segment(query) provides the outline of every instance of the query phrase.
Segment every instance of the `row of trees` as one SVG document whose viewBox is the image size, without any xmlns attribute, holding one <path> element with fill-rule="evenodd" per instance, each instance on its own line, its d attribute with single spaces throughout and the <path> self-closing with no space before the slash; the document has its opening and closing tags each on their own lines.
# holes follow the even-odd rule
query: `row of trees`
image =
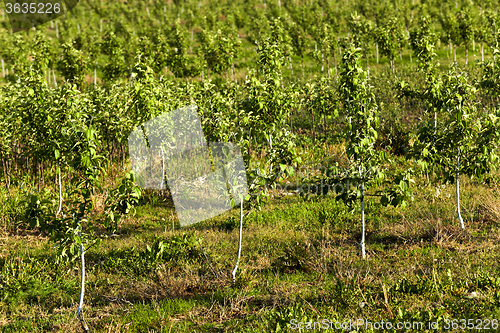
<svg viewBox="0 0 500 333">
<path fill-rule="evenodd" d="M 64 230 L 63 234 L 79 234 L 67 230 L 78 230 L 83 219 L 89 219 L 91 197 L 94 189 L 99 189 L 104 167 L 115 148 L 124 142 L 133 128 L 169 109 L 192 103 L 199 105 L 205 131 L 210 141 L 232 141 L 242 147 L 246 164 L 250 165 L 251 150 L 266 150 L 268 155 L 268 166 L 249 171 L 251 193 L 249 202 L 258 205 L 264 194 L 266 186 L 287 175 L 291 166 L 300 162 L 294 151 L 294 137 L 289 124 L 293 109 L 309 106 L 335 118 L 340 116 L 339 125 L 345 123 L 347 150 L 351 163 L 349 168 L 334 166 L 329 173 L 336 176 L 329 180 L 334 185 L 340 182 L 350 184 L 355 190 L 341 191 L 338 197 L 351 204 L 359 198 L 363 201 L 365 189 L 385 181 L 383 166 L 390 156 L 374 148 L 378 138 L 380 106 L 373 95 L 367 76 L 359 64 L 364 50 L 353 46 L 345 52 L 342 60 L 337 93 L 322 82 L 318 82 L 313 98 L 301 100 L 300 87 L 281 85 L 279 76 L 280 68 L 285 65 L 285 48 L 279 42 L 282 35 L 282 26 L 277 21 L 272 34 L 259 47 L 261 68 L 266 74 L 263 80 L 254 75 L 248 77 L 243 92 L 229 82 L 225 89 L 218 89 L 210 81 L 174 87 L 170 81 L 156 80 L 152 70 L 138 54 L 133 74 L 135 79 L 133 86 L 115 86 L 108 90 L 97 88 L 88 92 L 80 92 L 73 84 L 65 84 L 55 89 L 46 86 L 42 70 L 35 71 L 20 82 L 2 87 L 1 118 L 4 139 L 1 150 L 5 186 L 19 183 L 27 173 L 35 176 L 40 188 L 44 186 L 46 172 L 55 175 L 54 184 L 59 193 L 57 212 L 43 212 L 40 200 L 31 200 L 28 216 L 31 225 L 41 227 L 48 232 Z M 418 132 L 418 139 L 414 144 L 409 156 L 417 159 L 426 172 L 432 171 L 439 179 L 457 182 L 457 207 L 459 174 L 482 178 L 495 165 L 498 136 L 498 113 L 478 109 L 474 98 L 475 88 L 465 74 L 455 67 L 447 73 L 438 75 L 431 63 L 427 63 L 427 80 L 421 89 L 410 88 L 401 82 L 401 96 L 419 99 L 428 105 Z M 408 199 L 411 174 L 408 170 L 391 176 L 382 191 L 374 194 L 380 195 L 383 204 L 401 205 Z M 112 217 L 117 211 L 127 211 L 115 203 L 105 220 L 94 220 L 107 225 L 117 220 Z M 132 189 L 125 196 L 137 197 L 137 193 Z M 484 80 L 482 85 L 495 87 L 494 83 Z M 498 62 L 491 64 L 493 71 L 499 67 Z M 63 196 L 62 187 L 68 188 Z"/>
<path fill-rule="evenodd" d="M 103 81 L 112 82 L 119 78 L 130 78 L 137 51 L 142 52 L 156 75 L 164 75 L 166 67 L 177 78 L 191 78 L 213 74 L 233 76 L 243 67 L 257 68 L 252 62 L 258 54 L 249 56 L 243 50 L 253 44 L 255 48 L 271 31 L 275 21 L 280 20 L 284 33 L 281 43 L 286 45 L 285 57 L 289 63 L 292 76 L 294 59 L 299 59 L 304 77 L 304 61 L 309 57 L 314 58 L 329 77 L 331 66 L 337 75 L 337 60 L 351 42 L 362 49 L 368 72 L 370 58 L 375 57 L 378 64 L 380 55 L 388 58 L 394 72 L 396 58 L 401 58 L 404 51 L 425 39 L 437 49 L 439 45 L 450 47 L 456 63 L 456 47 L 465 49 L 465 66 L 469 58 L 469 50 L 479 48 L 484 62 L 484 44 L 492 50 L 498 49 L 499 19 L 493 4 L 464 4 L 457 8 L 446 3 L 435 7 L 428 4 L 406 5 L 398 10 L 389 4 L 372 5 L 354 4 L 350 7 L 340 9 L 327 1 L 314 1 L 310 3 L 299 4 L 292 1 L 280 7 L 271 2 L 264 12 L 256 2 L 226 4 L 210 3 L 210 10 L 193 2 L 167 6 L 155 1 L 151 10 L 142 3 L 117 4 L 82 3 L 59 24 L 53 24 L 36 33 L 29 31 L 27 35 L 3 33 L 0 39 L 0 56 L 3 76 L 13 80 L 34 66 L 43 66 L 47 80 L 54 80 L 54 70 L 58 70 L 58 76 L 81 83 L 87 74 L 93 75 L 96 83 L 97 69 Z M 42 63 L 33 65 L 35 48 L 39 50 L 37 59 Z M 144 20 L 139 20 L 140 15 L 145 15 Z M 53 29 L 57 33 L 54 40 Z"/>
</svg>

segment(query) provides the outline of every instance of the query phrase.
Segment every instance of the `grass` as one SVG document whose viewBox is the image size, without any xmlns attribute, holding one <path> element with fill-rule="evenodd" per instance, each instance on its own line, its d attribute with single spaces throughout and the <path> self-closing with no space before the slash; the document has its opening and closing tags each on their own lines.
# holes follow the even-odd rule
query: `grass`
<svg viewBox="0 0 500 333">
<path fill-rule="evenodd" d="M 84 311 L 88 324 L 97 332 L 252 332 L 291 331 L 295 327 L 292 321 L 320 321 L 325 318 L 340 322 L 361 318 L 372 321 L 438 321 L 441 328 L 447 319 L 500 318 L 500 263 L 498 209 L 499 203 L 498 190 L 462 178 L 462 204 L 467 230 L 461 231 L 455 216 L 454 186 L 435 186 L 419 178 L 415 199 L 406 210 L 381 207 L 374 203 L 367 207 L 367 260 L 362 260 L 359 254 L 359 212 L 350 213 L 347 207 L 330 196 L 321 197 L 313 196 L 308 200 L 291 195 L 276 196 L 258 212 L 250 214 L 245 220 L 242 261 L 236 282 L 232 283 L 228 275 L 234 264 L 237 247 L 238 212 L 234 210 L 212 219 L 183 229 L 178 228 L 172 205 L 161 200 L 138 207 L 136 216 L 125 219 L 117 234 L 104 240 L 87 252 L 87 285 Z M 0 324 L 3 332 L 77 332 L 81 330 L 76 317 L 79 288 L 78 262 L 56 263 L 50 243 L 42 236 L 18 232 L 1 237 Z"/>
</svg>

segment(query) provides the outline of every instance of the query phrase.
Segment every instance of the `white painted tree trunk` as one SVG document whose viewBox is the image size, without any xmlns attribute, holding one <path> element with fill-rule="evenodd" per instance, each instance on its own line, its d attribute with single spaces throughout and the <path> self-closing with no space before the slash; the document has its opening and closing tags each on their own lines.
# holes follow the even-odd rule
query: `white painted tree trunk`
<svg viewBox="0 0 500 333">
<path fill-rule="evenodd" d="M 369 64 L 368 51 L 366 51 L 366 60 L 367 74 L 367 78 L 369 81 L 370 69 Z"/>
<path fill-rule="evenodd" d="M 62 192 L 61 175 L 61 171 L 59 168 L 58 173 L 58 179 L 59 197 L 59 202 L 58 209 L 56 213 L 56 219 L 60 213 L 62 209 L 62 200 L 63 202 L 62 196 Z M 50 76 L 50 69 L 49 71 L 49 78 Z"/>
<path fill-rule="evenodd" d="M 165 185 L 165 167 L 164 152 L 163 147 L 160 147 L 161 149 L 162 168 L 162 175 L 160 189 L 164 190 L 166 186 Z"/>
<path fill-rule="evenodd" d="M 233 281 L 234 282 L 239 263 L 240 257 L 241 257 L 242 239 L 243 216 L 243 199 L 241 199 L 240 204 L 240 221 L 239 234 L 239 238 L 238 251 L 236 264 L 232 272 L 231 273 Z"/>
<path fill-rule="evenodd" d="M 362 182 L 361 185 L 361 240 L 360 245 L 362 257 L 364 259 L 366 258 L 365 247 L 365 227 L 364 206 L 364 186 Z M 361 177 L 361 164 L 359 167 L 359 174 Z"/>
<path fill-rule="evenodd" d="M 378 66 L 379 63 L 379 54 L 378 47 L 378 43 L 376 43 L 376 60 Z"/>
<path fill-rule="evenodd" d="M 81 287 L 79 304 L 77 312 L 78 319 L 80 320 L 82 327 L 85 331 L 89 331 L 89 329 L 85 320 L 82 312 L 84 296 L 85 288 L 85 256 L 84 258 L 85 253 L 83 245 L 83 243 L 80 244 L 81 262 Z M 81 236 L 81 226 L 80 221 L 78 221 L 79 227 L 80 228 L 79 233 L 80 238 Z"/>
<path fill-rule="evenodd" d="M 460 148 L 458 148 L 457 160 L 456 175 L 456 189 L 457 209 L 457 213 L 461 228 L 464 229 L 465 229 L 464 221 L 463 220 L 461 214 L 460 206 L 459 187 L 459 175 L 460 155 Z"/>
</svg>

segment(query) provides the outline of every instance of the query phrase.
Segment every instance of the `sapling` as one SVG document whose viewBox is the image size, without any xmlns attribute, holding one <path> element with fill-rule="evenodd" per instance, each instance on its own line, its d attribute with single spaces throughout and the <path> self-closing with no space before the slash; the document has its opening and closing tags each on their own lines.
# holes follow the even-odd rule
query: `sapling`
<svg viewBox="0 0 500 333">
<path fill-rule="evenodd" d="M 410 44 L 420 65 L 426 72 L 428 75 L 433 65 L 433 58 L 437 55 L 434 53 L 436 36 L 432 30 L 431 25 L 430 18 L 427 16 L 422 16 L 419 20 L 419 24 L 417 28 L 412 29 L 409 34 L 409 38 Z"/>
<path fill-rule="evenodd" d="M 471 17 L 470 12 L 468 8 L 457 12 L 458 35 L 461 43 L 465 48 L 466 53 L 465 54 L 465 67 L 468 63 L 468 52 L 471 44 L 474 40 L 475 31 L 474 27 L 474 23 Z"/>
<path fill-rule="evenodd" d="M 369 45 L 373 38 L 373 34 L 374 30 L 373 24 L 369 19 L 363 18 L 356 12 L 351 14 L 350 21 L 349 19 L 348 24 L 350 29 L 353 33 L 353 41 L 355 46 L 362 48 L 366 60 L 367 76 L 369 80 L 369 62 L 368 58 L 369 50 Z"/>
<path fill-rule="evenodd" d="M 476 177 L 481 180 L 490 170 L 494 170 L 497 157 L 494 152 L 499 142 L 498 128 L 499 124 L 498 111 L 487 113 L 478 111 L 473 99 L 476 89 L 469 82 L 466 74 L 458 71 L 455 66 L 443 79 L 443 86 L 447 88 L 443 90 L 439 103 L 434 102 L 440 108 L 444 118 L 436 129 L 424 124 L 421 128 L 415 147 L 421 152 L 415 156 L 430 162 L 429 166 L 439 179 L 449 182 L 454 181 L 456 186 L 457 214 L 461 229 L 466 228 L 461 214 L 460 205 L 459 178 L 460 174 Z"/>
<path fill-rule="evenodd" d="M 345 128 L 346 142 L 346 152 L 349 160 L 346 168 L 334 166 L 329 169 L 329 181 L 334 183 L 333 187 L 337 193 L 337 200 L 341 199 L 352 208 L 359 198 L 361 211 L 361 239 L 360 246 L 362 258 L 366 258 L 365 247 L 365 194 L 365 189 L 378 183 L 385 178 L 381 165 L 388 158 L 386 154 L 378 152 L 374 147 L 378 136 L 379 110 L 365 73 L 359 64 L 363 49 L 351 46 L 345 50 L 341 65 L 339 93 L 340 100 L 343 104 L 343 114 L 348 121 Z M 412 181 L 410 177 L 411 169 L 395 176 L 393 181 L 395 185 L 371 195 L 380 195 L 382 205 L 405 206 L 406 200 L 410 197 L 409 186 Z M 339 183 L 347 184 L 347 186 L 337 187 Z M 351 191 L 351 184 L 357 190 Z"/>
<path fill-rule="evenodd" d="M 71 181 L 72 187 L 70 197 L 74 194 L 74 201 L 71 206 L 70 216 L 54 219 L 53 224 L 50 228 L 52 232 L 51 236 L 51 240 L 58 241 L 60 251 L 63 256 L 69 248 L 70 253 L 74 254 L 76 244 L 79 248 L 81 264 L 81 286 L 79 303 L 77 311 L 78 318 L 84 330 L 89 331 L 88 326 L 84 319 L 82 310 L 83 306 L 85 290 L 85 256 L 84 239 L 88 239 L 87 244 L 91 244 L 98 241 L 92 237 L 93 233 L 92 221 L 88 217 L 89 212 L 92 208 L 92 202 L 91 197 L 95 190 L 102 192 L 102 187 L 99 180 L 101 175 L 104 171 L 101 166 L 102 156 L 98 155 L 97 151 L 99 147 L 98 134 L 92 125 L 86 125 L 82 124 L 82 129 L 75 128 L 71 136 L 68 137 L 71 149 L 67 152 L 70 171 L 75 174 Z M 81 222 L 85 222 L 90 233 L 84 233 Z"/>
<path fill-rule="evenodd" d="M 365 74 L 358 62 L 362 52 L 362 48 L 356 48 L 352 47 L 345 50 L 342 61 L 340 76 L 340 95 L 343 103 L 345 115 L 349 120 L 346 129 L 347 143 L 346 152 L 349 159 L 350 168 L 346 176 L 348 181 L 360 190 L 360 193 L 353 195 L 349 193 L 350 189 L 346 189 L 345 193 L 341 193 L 340 197 L 347 201 L 351 201 L 360 198 L 361 208 L 361 221 L 362 227 L 360 244 L 362 257 L 365 258 L 365 232 L 364 209 L 364 187 L 367 179 L 362 175 L 369 169 L 377 165 L 379 161 L 379 157 L 377 152 L 374 147 L 377 136 L 378 116 L 378 108 L 376 104 Z M 360 177 L 355 177 L 357 172 Z"/>
<path fill-rule="evenodd" d="M 394 59 L 397 54 L 400 50 L 404 44 L 406 36 L 397 19 L 393 17 L 389 19 L 385 25 L 378 28 L 374 30 L 375 39 L 377 43 L 377 51 L 379 46 L 381 53 L 389 58 L 393 74 L 395 70 Z"/>
</svg>

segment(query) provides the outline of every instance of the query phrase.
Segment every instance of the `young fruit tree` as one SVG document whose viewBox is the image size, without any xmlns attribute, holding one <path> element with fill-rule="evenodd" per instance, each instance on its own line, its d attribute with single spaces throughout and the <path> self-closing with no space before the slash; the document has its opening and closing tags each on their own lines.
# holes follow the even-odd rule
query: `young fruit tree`
<svg viewBox="0 0 500 333">
<path fill-rule="evenodd" d="M 360 245 L 362 257 L 366 258 L 365 247 L 365 196 L 379 196 L 381 205 L 405 206 L 407 201 L 411 196 L 410 190 L 411 176 L 411 169 L 396 174 L 392 180 L 394 186 L 388 186 L 374 194 L 366 194 L 365 189 L 382 184 L 389 185 L 390 181 L 385 181 L 386 173 L 382 166 L 384 162 L 390 162 L 388 155 L 384 152 L 380 152 L 375 149 L 375 143 L 378 137 L 379 109 L 365 73 L 359 63 L 363 49 L 351 47 L 344 52 L 341 67 L 339 93 L 344 113 L 347 123 L 345 128 L 346 150 L 349 162 L 347 167 L 341 168 L 337 166 L 330 168 L 329 172 L 333 186 L 337 194 L 337 200 L 342 199 L 349 207 L 354 207 L 354 203 L 359 199 L 361 211 L 361 241 Z M 339 187 L 340 183 L 348 185 Z M 350 190 L 352 185 L 355 190 Z"/>
<path fill-rule="evenodd" d="M 356 47 L 361 47 L 364 55 L 366 59 L 367 77 L 369 78 L 369 64 L 368 55 L 370 44 L 373 38 L 373 33 L 374 29 L 372 21 L 369 20 L 363 17 L 356 12 L 352 13 L 349 21 L 348 22 L 349 28 L 353 35 L 353 41 Z"/>
<path fill-rule="evenodd" d="M 432 30 L 430 17 L 426 15 L 419 18 L 418 26 L 410 31 L 410 44 L 418 61 L 420 66 L 428 73 L 432 69 L 433 63 L 433 59 L 436 55 L 434 52 L 435 48 L 435 44 L 436 36 Z"/>
<path fill-rule="evenodd" d="M 470 84 L 466 73 L 458 71 L 454 66 L 443 80 L 443 91 L 438 101 L 431 101 L 432 104 L 440 106 L 442 119 L 437 127 L 426 122 L 420 127 L 418 139 L 414 146 L 414 150 L 418 158 L 426 160 L 426 164 L 432 162 L 428 166 L 438 178 L 444 181 L 456 183 L 456 195 L 457 213 L 461 228 L 466 229 L 461 213 L 460 204 L 459 175 L 466 175 L 477 178 L 480 182 L 486 174 L 495 168 L 495 162 L 498 158 L 495 152 L 499 143 L 500 135 L 498 131 L 500 113 L 496 110 L 489 112 L 485 110 L 478 110 L 475 104 L 474 97 L 476 90 L 474 86 Z"/>
<path fill-rule="evenodd" d="M 470 47 L 474 40 L 475 36 L 475 25 L 470 13 L 470 9 L 466 8 L 466 9 L 460 11 L 456 13 L 457 18 L 459 39 L 461 43 L 465 48 L 465 67 L 468 63 L 468 52 Z"/>
<path fill-rule="evenodd" d="M 389 58 L 391 67 L 393 74 L 395 70 L 394 61 L 396 56 L 401 50 L 404 44 L 406 37 L 402 28 L 397 18 L 391 17 L 384 25 L 380 27 L 375 30 L 375 40 L 380 48 L 381 53 Z"/>
<path fill-rule="evenodd" d="M 57 242 L 57 246 L 60 253 L 60 259 L 66 256 L 70 259 L 76 257 L 78 247 L 80 252 L 81 274 L 80 297 L 77 313 L 80 322 L 84 331 L 90 331 L 82 313 L 85 290 L 85 254 L 88 248 L 99 241 L 94 234 L 93 220 L 90 215 L 93 208 L 93 196 L 103 191 L 100 179 L 105 173 L 102 167 L 104 157 L 98 154 L 100 146 L 100 137 L 93 124 L 81 121 L 76 127 L 70 129 L 71 133 L 68 137 L 70 143 L 67 150 L 63 151 L 68 161 L 68 166 L 72 175 L 69 196 L 73 199 L 67 204 L 70 208 L 67 215 L 53 218 L 50 224 L 44 227 L 51 233 L 51 241 Z M 76 102 L 80 106 L 84 106 L 84 103 Z"/>
</svg>

